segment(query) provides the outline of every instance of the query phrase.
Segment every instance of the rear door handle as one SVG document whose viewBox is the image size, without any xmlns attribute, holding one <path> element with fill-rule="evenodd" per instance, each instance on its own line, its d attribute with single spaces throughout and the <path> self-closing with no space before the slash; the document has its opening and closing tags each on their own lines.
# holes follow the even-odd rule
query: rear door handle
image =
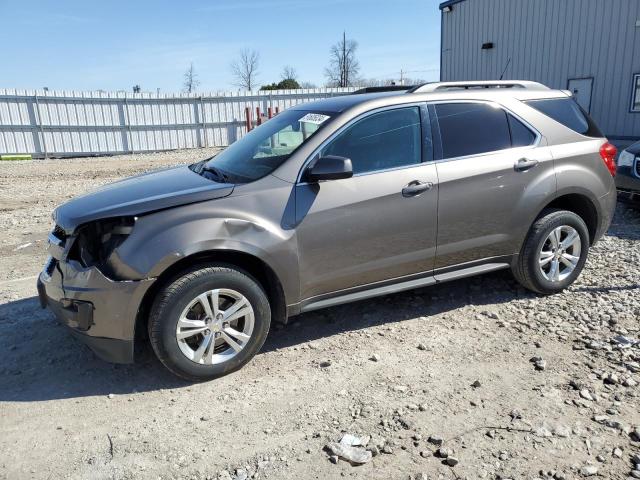
<svg viewBox="0 0 640 480">
<path fill-rule="evenodd" d="M 525 171 L 536 166 L 539 162 L 538 160 L 534 160 L 523 158 L 521 158 L 515 163 L 514 168 L 517 171 Z"/>
<path fill-rule="evenodd" d="M 422 182 L 415 179 L 402 189 L 402 193 L 403 197 L 409 197 L 416 196 L 420 194 L 433 188 L 433 182 Z"/>
</svg>

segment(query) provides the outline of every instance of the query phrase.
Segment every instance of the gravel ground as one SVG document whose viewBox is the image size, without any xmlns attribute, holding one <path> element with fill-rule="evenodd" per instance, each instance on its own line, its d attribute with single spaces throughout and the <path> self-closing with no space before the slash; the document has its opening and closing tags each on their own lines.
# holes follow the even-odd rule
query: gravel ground
<svg viewBox="0 0 640 480">
<path fill-rule="evenodd" d="M 261 353 L 241 371 L 209 383 L 189 385 L 169 375 L 146 348 L 135 366 L 105 364 L 58 326 L 49 312 L 38 309 L 34 280 L 45 258 L 45 240 L 53 206 L 93 187 L 145 170 L 206 158 L 212 151 L 192 151 L 107 158 L 21 162 L 0 165 L 0 221 L 4 227 L 0 241 L 0 479 L 42 478 L 151 479 L 337 478 L 388 479 L 576 479 L 587 477 L 614 479 L 640 478 L 640 432 L 640 212 L 620 204 L 608 235 L 593 248 L 585 271 L 572 289 L 552 297 L 539 297 L 520 288 L 506 271 L 306 314 L 271 333 Z M 349 454 L 337 443 L 345 433 L 356 435 L 368 447 L 353 447 L 368 462 L 356 467 L 331 453 Z"/>
</svg>

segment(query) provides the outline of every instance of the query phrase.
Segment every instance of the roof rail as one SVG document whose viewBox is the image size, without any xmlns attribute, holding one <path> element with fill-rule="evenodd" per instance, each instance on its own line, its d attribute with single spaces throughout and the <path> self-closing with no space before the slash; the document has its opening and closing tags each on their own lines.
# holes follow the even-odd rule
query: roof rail
<svg viewBox="0 0 640 480">
<path fill-rule="evenodd" d="M 370 87 L 365 87 L 352 92 L 352 94 L 375 93 L 379 92 L 398 91 L 406 91 L 415 88 L 414 86 L 407 86 L 392 85 L 388 86 Z"/>
<path fill-rule="evenodd" d="M 507 81 L 477 81 L 455 82 L 433 82 L 417 86 L 406 93 L 430 93 L 451 90 L 488 89 L 492 88 L 499 89 L 512 88 L 532 90 L 549 90 L 549 87 L 537 82 L 516 80 L 511 80 Z"/>
</svg>

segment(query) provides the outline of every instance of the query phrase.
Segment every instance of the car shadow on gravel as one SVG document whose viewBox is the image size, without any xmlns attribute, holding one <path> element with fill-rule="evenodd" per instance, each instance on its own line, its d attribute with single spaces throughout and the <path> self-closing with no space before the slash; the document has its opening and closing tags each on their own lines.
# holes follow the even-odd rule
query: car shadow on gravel
<svg viewBox="0 0 640 480">
<path fill-rule="evenodd" d="M 453 311 L 467 305 L 483 306 L 501 304 L 520 298 L 535 298 L 535 294 L 525 290 L 517 284 L 510 272 L 506 270 L 431 286 L 404 292 L 342 305 L 312 312 L 291 318 L 286 326 L 270 334 L 262 350 L 263 353 L 351 331 L 360 330 L 381 325 L 399 325 L 401 322 L 425 316 L 425 329 L 429 328 L 429 317 Z"/>
<path fill-rule="evenodd" d="M 148 346 L 136 351 L 136 365 L 115 365 L 100 360 L 85 346 L 76 341 L 63 326 L 59 325 L 49 311 L 40 309 L 37 299 L 33 297 L 0 305 L 0 401 L 41 401 L 113 394 L 123 394 L 185 387 L 190 384 L 175 377 L 162 366 Z M 425 316 L 425 329 L 429 329 L 430 316 L 446 313 L 468 305 L 489 307 L 518 299 L 535 298 L 534 294 L 518 286 L 508 270 L 493 273 L 329 308 L 293 317 L 285 327 L 279 325 L 272 329 L 259 355 L 351 331 L 361 330 L 381 325 L 398 325 L 402 322 Z M 640 286 L 634 285 L 607 287 L 575 286 L 576 291 L 638 290 Z"/>
<path fill-rule="evenodd" d="M 36 297 L 0 304 L 0 401 L 40 401 L 100 395 L 132 393 L 182 387 L 189 384 L 170 374 L 154 356 L 149 347 L 136 352 L 137 363 L 132 365 L 116 365 L 100 360 L 92 352 L 69 334 L 66 327 L 59 324 L 48 310 L 42 310 Z"/>
<path fill-rule="evenodd" d="M 607 235 L 626 240 L 640 240 L 640 206 L 633 206 L 620 202 L 618 202 L 614 217 L 610 226 L 607 232 Z"/>
<path fill-rule="evenodd" d="M 190 385 L 169 373 L 155 357 L 149 346 L 144 346 L 136 351 L 136 363 L 132 365 L 116 365 L 100 360 L 87 348 L 70 335 L 66 328 L 58 323 L 49 311 L 40 309 L 37 297 L 0 304 L 0 401 L 15 401 L 22 402 L 132 393 L 184 387 Z M 506 302 L 518 297 L 532 295 L 518 287 L 508 272 L 497 272 L 492 274 L 349 304 L 293 317 L 287 325 L 272 329 L 260 353 L 265 353 L 341 333 L 443 313 L 471 303 L 478 305 Z"/>
</svg>

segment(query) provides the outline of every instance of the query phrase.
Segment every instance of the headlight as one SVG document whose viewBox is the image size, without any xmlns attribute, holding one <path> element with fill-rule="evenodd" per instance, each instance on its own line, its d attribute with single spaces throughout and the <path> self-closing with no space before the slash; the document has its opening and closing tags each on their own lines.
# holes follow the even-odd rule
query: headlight
<svg viewBox="0 0 640 480">
<path fill-rule="evenodd" d="M 98 267 L 105 266 L 109 258 L 116 248 L 120 246 L 132 232 L 135 224 L 135 217 L 121 217 L 119 218 L 109 219 L 97 221 L 81 226 L 77 232 L 75 241 L 69 254 L 69 258 L 78 261 L 85 267 L 98 266 Z"/>
<path fill-rule="evenodd" d="M 618 166 L 626 166 L 631 167 L 633 164 L 635 157 L 635 155 L 625 150 L 619 155 L 618 162 Z"/>
</svg>

